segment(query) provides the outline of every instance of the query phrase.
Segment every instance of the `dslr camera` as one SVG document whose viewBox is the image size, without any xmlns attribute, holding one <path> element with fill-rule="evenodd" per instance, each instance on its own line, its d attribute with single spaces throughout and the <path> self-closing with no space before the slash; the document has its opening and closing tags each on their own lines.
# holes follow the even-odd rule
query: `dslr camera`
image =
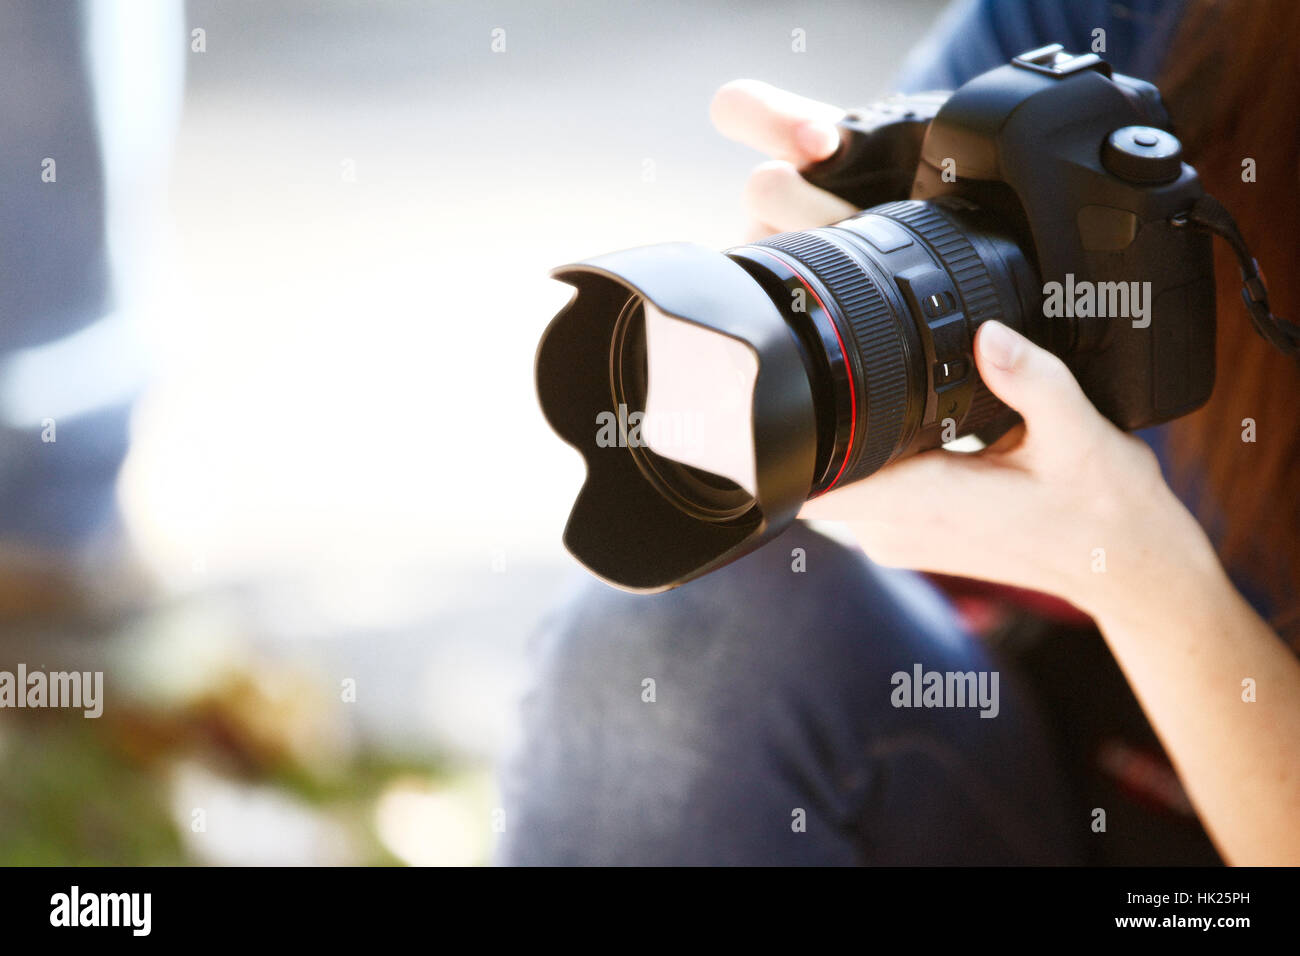
<svg viewBox="0 0 1300 956">
<path fill-rule="evenodd" d="M 844 118 L 838 152 L 801 174 L 865 210 L 835 225 L 777 235 L 721 252 L 686 243 L 666 243 L 602 255 L 553 270 L 576 292 L 543 333 L 535 362 L 541 410 L 554 430 L 584 457 L 588 473 L 563 534 L 566 547 L 590 572 L 623 589 L 652 593 L 679 585 L 746 554 L 787 528 L 807 499 L 867 477 L 898 459 L 969 436 L 989 443 L 1019 419 L 982 384 L 972 357 L 974 332 L 987 319 L 999 320 L 1064 359 L 1097 409 L 1123 430 L 1139 429 L 1185 415 L 1207 401 L 1214 383 L 1215 293 L 1210 232 L 1186 227 L 1204 194 L 1153 84 L 1117 74 L 1095 54 L 1072 55 L 1056 44 L 1023 54 L 948 93 L 895 97 Z M 935 507 L 943 507 L 944 489 L 934 488 Z"/>
</svg>

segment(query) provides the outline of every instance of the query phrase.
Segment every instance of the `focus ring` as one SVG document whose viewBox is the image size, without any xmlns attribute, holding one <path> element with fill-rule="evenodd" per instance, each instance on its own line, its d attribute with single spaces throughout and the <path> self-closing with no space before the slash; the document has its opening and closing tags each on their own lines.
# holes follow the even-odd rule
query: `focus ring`
<svg viewBox="0 0 1300 956">
<path fill-rule="evenodd" d="M 905 224 L 923 239 L 937 254 L 957 286 L 971 332 L 987 319 L 1006 321 L 1005 313 L 984 260 L 956 224 L 939 212 L 945 200 L 939 199 L 928 202 L 905 200 L 878 207 L 872 211 Z M 982 380 L 977 377 L 970 407 L 961 424 L 962 433 L 978 432 L 1005 413 L 1007 407 L 990 392 Z"/>
<path fill-rule="evenodd" d="M 962 432 L 977 433 L 1007 412 L 1007 406 L 990 391 L 981 379 L 977 379 L 970 408 L 962 423 Z"/>
<path fill-rule="evenodd" d="M 858 262 L 815 232 L 781 234 L 755 244 L 783 251 L 798 261 L 825 286 L 849 325 L 847 332 L 859 360 L 866 394 L 861 396 L 853 450 L 836 484 L 845 484 L 867 476 L 886 464 L 896 451 L 903 429 L 907 390 L 906 365 L 901 333 L 894 315 L 872 279 Z"/>
</svg>

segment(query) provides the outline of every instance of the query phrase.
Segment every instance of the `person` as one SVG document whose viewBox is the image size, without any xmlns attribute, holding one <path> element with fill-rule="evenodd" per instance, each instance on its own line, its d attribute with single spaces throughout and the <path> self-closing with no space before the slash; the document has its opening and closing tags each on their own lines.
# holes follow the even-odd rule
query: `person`
<svg viewBox="0 0 1300 956">
<path fill-rule="evenodd" d="M 144 277 L 159 266 L 152 227 L 180 108 L 185 50 L 182 4 L 172 1 L 145 5 L 77 0 L 14 0 L 0 7 L 0 46 L 9 81 L 0 95 L 0 120 L 7 134 L 0 146 L 0 198 L 5 208 L 0 257 L 8 266 L 0 290 L 0 622 L 30 621 L 61 613 L 102 614 L 134 599 L 143 585 L 131 558 L 116 498 L 116 477 L 128 450 L 131 409 L 150 378 L 151 363 L 141 326 Z"/>
<path fill-rule="evenodd" d="M 1061 360 L 992 321 L 975 336 L 975 359 L 987 387 L 1023 416 L 1023 424 L 975 456 L 939 450 L 918 455 L 808 504 L 801 517 L 844 522 L 860 550 L 802 523 L 743 560 L 661 596 L 629 596 L 592 582 L 555 612 L 537 635 L 538 671 L 522 712 L 524 733 L 501 774 L 507 824 L 497 854 L 504 864 L 1041 864 L 1300 863 L 1300 662 L 1281 636 L 1300 588 L 1300 499 L 1286 483 L 1300 460 L 1299 369 L 1256 336 L 1239 303 L 1239 272 L 1218 249 L 1219 383 L 1209 405 L 1192 416 L 1133 437 L 1098 415 Z M 1157 82 L 1205 188 L 1231 208 L 1270 274 L 1275 313 L 1300 313 L 1294 231 L 1300 208 L 1300 142 L 1296 118 L 1300 9 L 1287 2 L 1050 2 L 967 0 L 953 6 L 905 65 L 901 90 L 951 88 L 1022 51 L 1057 41 L 1076 51 L 1093 49 L 1099 35 L 1114 69 Z M 799 178 L 798 168 L 831 154 L 840 110 L 747 80 L 719 91 L 711 112 L 721 132 L 770 154 L 744 192 L 759 235 L 835 222 L 854 210 Z M 999 674 L 997 716 L 986 720 L 970 709 L 897 707 L 896 676 L 926 671 Z"/>
</svg>

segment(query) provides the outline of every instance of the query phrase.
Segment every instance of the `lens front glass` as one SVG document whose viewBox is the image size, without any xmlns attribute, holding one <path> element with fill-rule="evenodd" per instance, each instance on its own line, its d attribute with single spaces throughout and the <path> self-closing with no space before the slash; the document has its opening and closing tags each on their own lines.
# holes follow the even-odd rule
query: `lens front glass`
<svg viewBox="0 0 1300 956">
<path fill-rule="evenodd" d="M 731 478 L 654 452 L 638 427 L 628 428 L 621 438 L 643 476 L 667 499 L 683 512 L 703 521 L 721 523 L 736 521 L 746 515 L 755 505 L 754 495 Z M 610 352 L 610 372 L 611 392 L 615 408 L 625 410 L 619 417 L 620 422 L 642 417 L 646 411 L 650 372 L 645 300 L 633 294 L 624 305 L 614 328 Z M 701 444 L 698 424 L 678 416 L 664 416 L 646 423 L 661 428 L 694 429 L 689 436 L 693 441 L 682 443 L 680 434 L 668 436 L 679 440 L 665 441 L 665 446 L 681 448 Z M 721 435 L 714 443 L 713 456 L 717 455 L 717 446 L 736 436 L 752 444 L 752 432 L 744 425 L 744 415 L 734 418 L 736 429 L 745 429 L 745 434 L 738 436 Z M 744 477 L 744 465 L 726 468 Z M 730 374 L 727 366 L 717 370 L 719 375 Z M 726 456 L 734 463 L 738 455 Z"/>
</svg>

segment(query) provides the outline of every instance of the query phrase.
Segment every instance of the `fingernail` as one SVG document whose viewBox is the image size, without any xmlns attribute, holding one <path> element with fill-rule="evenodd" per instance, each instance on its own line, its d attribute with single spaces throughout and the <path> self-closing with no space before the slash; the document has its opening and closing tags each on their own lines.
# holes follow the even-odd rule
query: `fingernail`
<svg viewBox="0 0 1300 956">
<path fill-rule="evenodd" d="M 816 121 L 808 121 L 796 131 L 796 140 L 801 150 L 813 160 L 820 160 L 829 157 L 838 148 L 840 140 L 838 129 L 834 125 Z"/>
<path fill-rule="evenodd" d="M 984 357 L 997 367 L 1004 370 L 1013 369 L 1022 351 L 1022 338 L 997 320 L 990 320 L 982 324 L 978 337 L 979 348 Z"/>
</svg>

